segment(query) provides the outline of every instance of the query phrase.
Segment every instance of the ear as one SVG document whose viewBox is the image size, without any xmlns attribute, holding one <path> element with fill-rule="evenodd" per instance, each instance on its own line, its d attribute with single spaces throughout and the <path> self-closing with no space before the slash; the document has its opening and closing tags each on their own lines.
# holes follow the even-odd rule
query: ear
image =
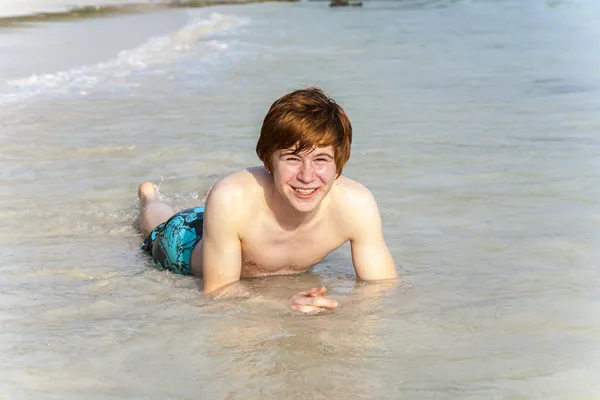
<svg viewBox="0 0 600 400">
<path fill-rule="evenodd" d="M 266 172 L 270 175 L 271 175 L 271 172 L 268 167 L 266 163 L 263 162 L 263 166 Z"/>
</svg>

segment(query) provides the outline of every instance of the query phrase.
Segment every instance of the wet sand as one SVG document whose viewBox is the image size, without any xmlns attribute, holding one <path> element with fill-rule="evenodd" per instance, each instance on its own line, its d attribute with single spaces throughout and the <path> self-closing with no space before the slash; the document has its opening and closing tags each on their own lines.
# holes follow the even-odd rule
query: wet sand
<svg viewBox="0 0 600 400">
<path fill-rule="evenodd" d="M 10 10 L 4 10 L 4 13 L 0 14 L 0 28 L 17 26 L 37 22 L 44 22 L 65 21 L 81 19 L 108 17 L 118 15 L 143 13 L 175 8 L 194 8 L 207 7 L 221 5 L 236 5 L 266 2 L 293 2 L 298 0 L 190 0 L 188 1 L 183 0 L 179 1 L 167 1 L 151 3 L 118 4 L 112 5 L 100 4 L 96 5 L 78 6 L 68 7 L 67 9 L 54 11 L 38 11 L 41 5 L 34 3 L 30 6 L 30 11 L 21 5 L 21 11 L 13 10 L 18 15 L 10 15 Z"/>
</svg>

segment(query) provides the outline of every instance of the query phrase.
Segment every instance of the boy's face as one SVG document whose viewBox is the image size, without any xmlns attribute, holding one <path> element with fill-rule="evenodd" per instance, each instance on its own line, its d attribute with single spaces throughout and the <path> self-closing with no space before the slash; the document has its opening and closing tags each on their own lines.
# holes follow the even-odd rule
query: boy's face
<svg viewBox="0 0 600 400">
<path fill-rule="evenodd" d="M 317 147 L 307 152 L 296 155 L 292 153 L 294 149 L 278 150 L 272 156 L 272 173 L 275 186 L 279 194 L 295 209 L 301 212 L 309 212 L 315 210 L 331 189 L 337 175 L 333 146 Z"/>
</svg>

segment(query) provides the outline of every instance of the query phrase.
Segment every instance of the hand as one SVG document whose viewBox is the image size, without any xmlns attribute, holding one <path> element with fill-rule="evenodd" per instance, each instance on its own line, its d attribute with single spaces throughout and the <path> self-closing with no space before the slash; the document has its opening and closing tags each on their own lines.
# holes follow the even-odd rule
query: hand
<svg viewBox="0 0 600 400">
<path fill-rule="evenodd" d="M 338 306 L 338 302 L 332 299 L 323 296 L 327 289 L 324 287 L 319 288 L 313 288 L 296 294 L 289 299 L 289 304 L 292 309 L 307 314 L 315 314 L 329 310 L 331 311 Z"/>
</svg>

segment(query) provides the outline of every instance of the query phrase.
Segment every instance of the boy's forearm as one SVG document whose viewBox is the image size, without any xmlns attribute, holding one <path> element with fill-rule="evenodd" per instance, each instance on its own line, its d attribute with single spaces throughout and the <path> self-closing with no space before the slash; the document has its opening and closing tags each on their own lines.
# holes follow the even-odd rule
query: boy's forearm
<svg viewBox="0 0 600 400">
<path fill-rule="evenodd" d="M 215 299 L 240 298 L 247 298 L 252 297 L 253 293 L 252 289 L 248 283 L 243 281 L 238 280 L 221 287 L 208 293 L 205 292 L 205 295 L 210 298 Z"/>
<path fill-rule="evenodd" d="M 400 283 L 400 281 L 396 279 L 390 279 L 386 280 L 370 282 L 357 280 L 354 288 L 352 292 L 339 301 L 342 306 L 346 305 L 350 306 L 350 305 L 361 308 L 367 306 L 374 306 L 379 303 L 379 300 L 384 297 L 391 295 Z"/>
<path fill-rule="evenodd" d="M 390 295 L 398 285 L 399 281 L 395 279 L 374 282 L 356 281 L 354 289 L 350 294 L 343 296 L 334 296 L 339 302 L 342 307 L 346 306 L 360 309 L 376 307 L 380 299 Z M 221 288 L 205 294 L 208 298 L 215 299 L 255 298 L 272 305 L 279 304 L 285 304 L 290 305 L 288 301 L 293 300 L 294 293 L 290 293 L 291 298 L 280 298 L 277 296 L 274 298 L 265 292 L 265 288 L 260 289 L 253 286 L 251 281 L 239 280 L 223 286 Z"/>
</svg>

